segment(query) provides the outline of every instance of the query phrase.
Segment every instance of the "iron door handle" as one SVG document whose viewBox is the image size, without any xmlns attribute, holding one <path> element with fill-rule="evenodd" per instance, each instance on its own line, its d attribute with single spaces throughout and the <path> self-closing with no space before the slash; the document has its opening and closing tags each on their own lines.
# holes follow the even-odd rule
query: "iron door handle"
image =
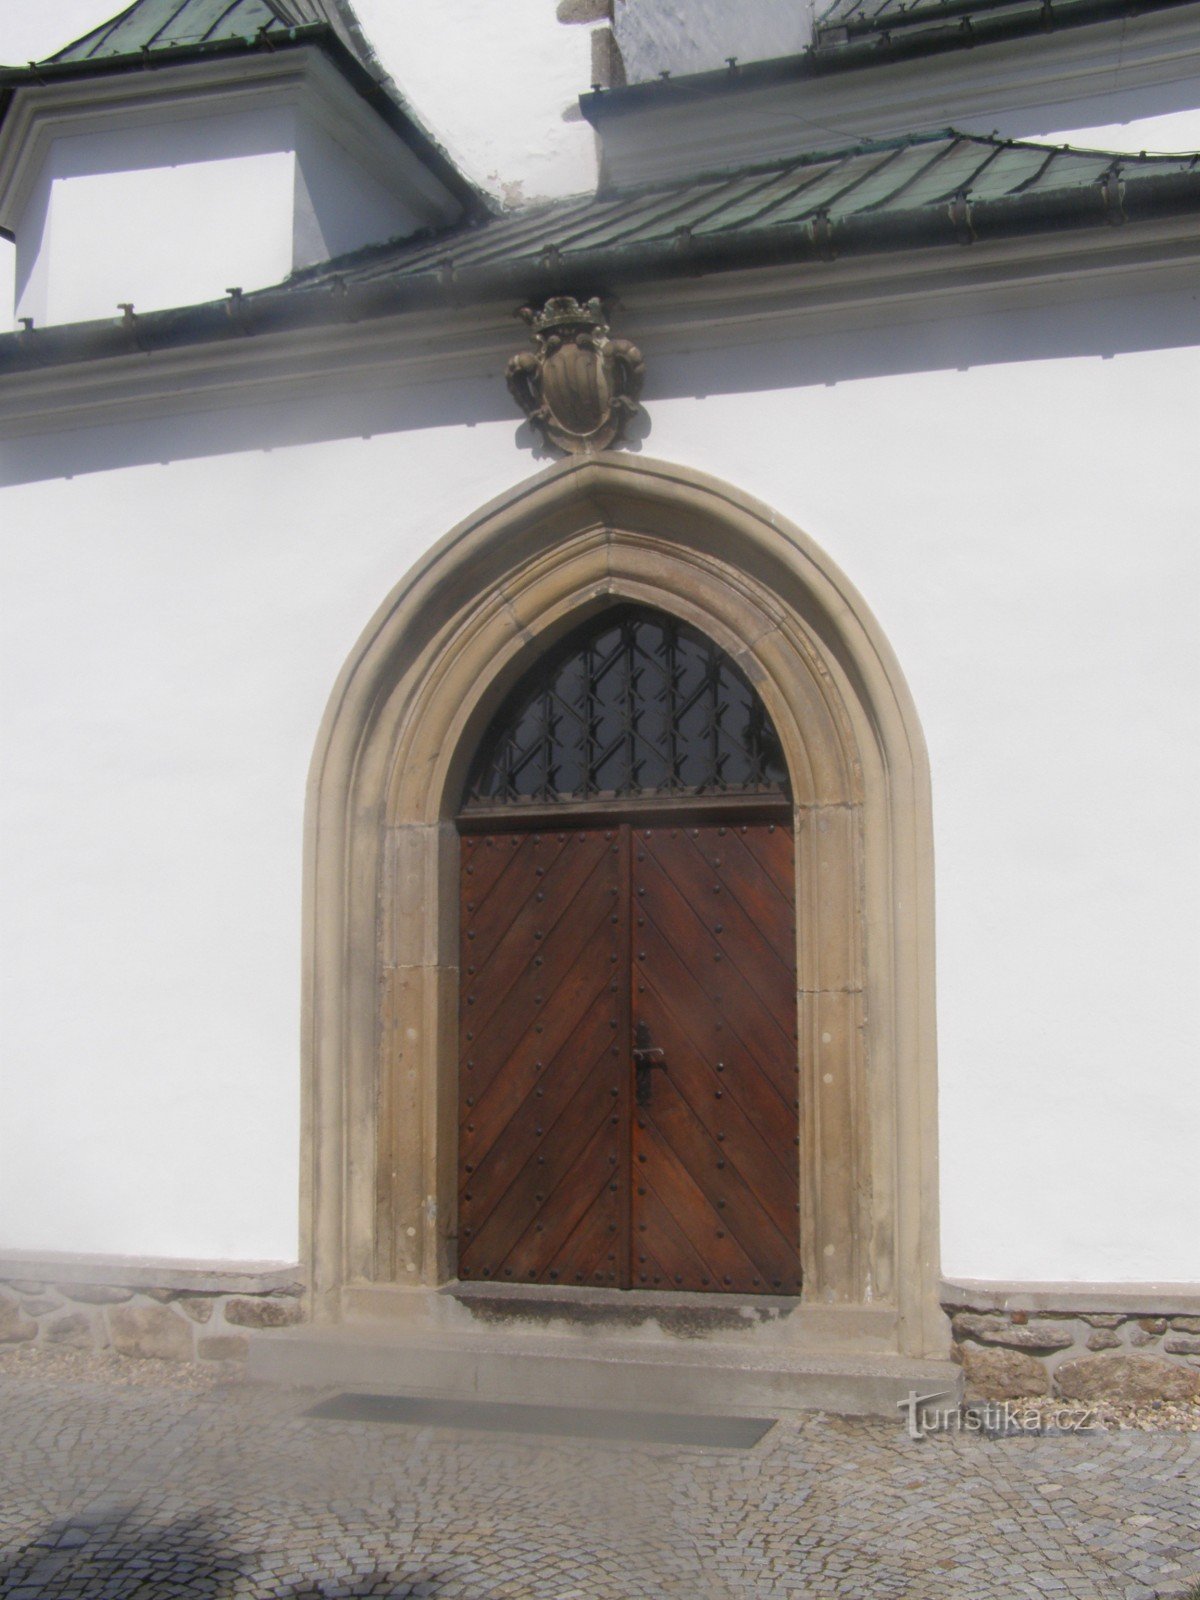
<svg viewBox="0 0 1200 1600">
<path fill-rule="evenodd" d="M 635 1099 L 639 1105 L 649 1104 L 651 1093 L 651 1071 L 655 1069 L 666 1070 L 665 1053 L 661 1048 L 652 1046 L 648 1024 L 640 1020 L 635 1026 L 635 1041 L 632 1052 L 636 1073 Z"/>
</svg>

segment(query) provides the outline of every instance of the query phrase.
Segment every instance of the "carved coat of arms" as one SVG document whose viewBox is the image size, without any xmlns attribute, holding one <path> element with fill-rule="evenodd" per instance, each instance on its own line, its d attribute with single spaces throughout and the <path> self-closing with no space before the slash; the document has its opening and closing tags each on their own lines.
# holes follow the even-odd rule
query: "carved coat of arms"
<svg viewBox="0 0 1200 1600">
<path fill-rule="evenodd" d="M 551 297 L 539 312 L 528 306 L 519 313 L 531 328 L 538 349 L 513 356 L 507 368 L 508 387 L 532 424 L 547 441 L 568 453 L 595 454 L 620 438 L 629 419 L 635 414 L 644 376 L 644 362 L 638 349 L 627 340 L 610 338 L 601 302 L 595 297 L 582 304 L 571 296 Z"/>
</svg>

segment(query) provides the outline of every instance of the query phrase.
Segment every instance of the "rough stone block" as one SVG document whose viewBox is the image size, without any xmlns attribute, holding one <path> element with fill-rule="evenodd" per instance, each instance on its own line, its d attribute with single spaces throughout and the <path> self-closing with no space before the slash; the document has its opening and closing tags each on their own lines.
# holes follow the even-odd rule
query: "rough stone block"
<svg viewBox="0 0 1200 1600">
<path fill-rule="evenodd" d="M 25 1313 L 16 1301 L 6 1298 L 0 1298 L 0 1344 L 8 1344 L 32 1341 L 37 1336 L 38 1324 Z"/>
<path fill-rule="evenodd" d="M 1084 1357 L 1063 1363 L 1054 1372 L 1055 1389 L 1063 1398 L 1086 1401 L 1109 1400 L 1124 1404 L 1137 1405 L 1157 1401 L 1183 1401 L 1200 1399 L 1200 1372 L 1153 1357 L 1133 1354 Z"/>
<path fill-rule="evenodd" d="M 1200 1316 L 1175 1316 L 1170 1318 L 1170 1325 L 1173 1330 L 1181 1332 L 1200 1334 Z"/>
<path fill-rule="evenodd" d="M 613 12 L 613 0 L 559 0 L 557 8 L 557 18 L 561 23 L 589 23 L 611 20 Z"/>
<path fill-rule="evenodd" d="M 66 1298 L 77 1303 L 100 1305 L 117 1304 L 127 1302 L 133 1298 L 133 1290 L 103 1285 L 62 1285 L 61 1292 Z"/>
<path fill-rule="evenodd" d="M 91 1321 L 87 1315 L 81 1312 L 68 1312 L 48 1320 L 43 1330 L 43 1337 L 46 1343 L 82 1349 L 94 1349 L 96 1342 Z"/>
<path fill-rule="evenodd" d="M 151 1359 L 186 1361 L 192 1358 L 192 1333 L 187 1323 L 165 1306 L 149 1304 L 111 1307 L 107 1313 L 109 1330 L 113 1346 L 121 1354 Z"/>
<path fill-rule="evenodd" d="M 26 1296 L 22 1298 L 22 1307 L 28 1315 L 38 1317 L 58 1308 L 62 1304 L 56 1295 L 49 1294 Z"/>
<path fill-rule="evenodd" d="M 184 1312 L 190 1319 L 198 1323 L 206 1323 L 211 1320 L 213 1312 L 213 1301 L 209 1297 L 191 1294 L 183 1294 L 177 1302 L 178 1308 Z"/>
<path fill-rule="evenodd" d="M 1129 1336 L 1129 1344 L 1139 1348 L 1158 1343 L 1159 1334 L 1148 1330 L 1141 1323 L 1131 1329 Z"/>
<path fill-rule="evenodd" d="M 1121 1343 L 1119 1335 L 1112 1331 L 1106 1330 L 1097 1330 L 1090 1334 L 1086 1341 L 1087 1348 L 1092 1351 L 1098 1351 L 1119 1347 Z"/>
<path fill-rule="evenodd" d="M 953 1330 L 956 1338 L 971 1338 L 987 1344 L 1001 1345 L 1018 1350 L 1046 1350 L 1067 1349 L 1076 1342 L 1070 1327 L 1046 1322 L 1030 1323 L 1016 1326 L 1005 1316 L 962 1313 L 953 1319 Z"/>
<path fill-rule="evenodd" d="M 6 1286 L 20 1294 L 42 1294 L 47 1287 L 45 1283 L 33 1280 L 15 1279 L 7 1281 Z"/>
<path fill-rule="evenodd" d="M 249 1339 L 244 1335 L 231 1334 L 199 1337 L 197 1348 L 198 1357 L 203 1360 L 233 1361 L 243 1361 L 247 1358 L 249 1350 Z"/>
<path fill-rule="evenodd" d="M 1094 1314 L 1082 1314 L 1080 1320 L 1091 1327 L 1101 1329 L 1115 1329 L 1126 1319 L 1120 1314 Z"/>
<path fill-rule="evenodd" d="M 226 1322 L 240 1326 L 263 1329 L 291 1326 L 302 1321 L 303 1311 L 300 1302 L 292 1298 L 266 1296 L 253 1298 L 235 1298 L 225 1302 L 224 1313 Z"/>
<path fill-rule="evenodd" d="M 1188 1355 L 1200 1355 L 1200 1335 L 1174 1332 L 1166 1336 L 1163 1341 L 1162 1347 L 1164 1351 L 1171 1354 Z"/>
<path fill-rule="evenodd" d="M 1163 1317 L 1148 1317 L 1138 1319 L 1139 1327 L 1147 1333 L 1153 1335 L 1162 1335 L 1167 1329 L 1167 1319 Z"/>
<path fill-rule="evenodd" d="M 1010 1399 L 1042 1396 L 1050 1393 L 1050 1377 L 1044 1365 L 1035 1357 L 1015 1350 L 970 1344 L 960 1346 L 968 1399 Z"/>
</svg>

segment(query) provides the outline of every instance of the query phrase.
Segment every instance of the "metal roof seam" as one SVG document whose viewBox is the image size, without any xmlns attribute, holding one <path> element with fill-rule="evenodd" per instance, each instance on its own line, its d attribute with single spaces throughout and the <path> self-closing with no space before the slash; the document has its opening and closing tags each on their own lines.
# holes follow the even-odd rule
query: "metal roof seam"
<svg viewBox="0 0 1200 1600">
<path fill-rule="evenodd" d="M 189 0 L 181 0 L 175 9 L 163 24 L 143 43 L 142 48 L 153 48 L 155 40 L 163 36 L 167 31 L 180 17 L 187 8 Z M 230 6 L 223 15 L 227 15 Z"/>
<path fill-rule="evenodd" d="M 761 208 L 745 221 L 746 228 L 761 224 L 765 217 L 784 206 L 792 204 L 808 189 L 819 183 L 822 177 L 827 173 L 829 164 L 827 162 L 813 169 L 811 176 L 804 182 L 787 190 L 776 199 Z M 793 173 L 799 164 L 794 164 L 785 170 Z"/>
</svg>

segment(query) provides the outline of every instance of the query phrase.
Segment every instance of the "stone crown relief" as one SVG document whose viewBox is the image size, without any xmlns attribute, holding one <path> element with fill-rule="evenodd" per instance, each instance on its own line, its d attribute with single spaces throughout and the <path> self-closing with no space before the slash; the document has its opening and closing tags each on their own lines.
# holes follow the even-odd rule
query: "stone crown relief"
<svg viewBox="0 0 1200 1600">
<path fill-rule="evenodd" d="M 530 422 L 547 443 L 568 454 L 596 454 L 620 440 L 630 419 L 636 414 L 646 368 L 640 351 L 628 340 L 611 338 L 601 301 L 594 297 L 582 304 L 571 295 L 549 298 L 541 310 L 525 306 L 518 314 L 531 328 L 537 351 L 514 354 L 507 367 L 507 385 Z"/>
</svg>

